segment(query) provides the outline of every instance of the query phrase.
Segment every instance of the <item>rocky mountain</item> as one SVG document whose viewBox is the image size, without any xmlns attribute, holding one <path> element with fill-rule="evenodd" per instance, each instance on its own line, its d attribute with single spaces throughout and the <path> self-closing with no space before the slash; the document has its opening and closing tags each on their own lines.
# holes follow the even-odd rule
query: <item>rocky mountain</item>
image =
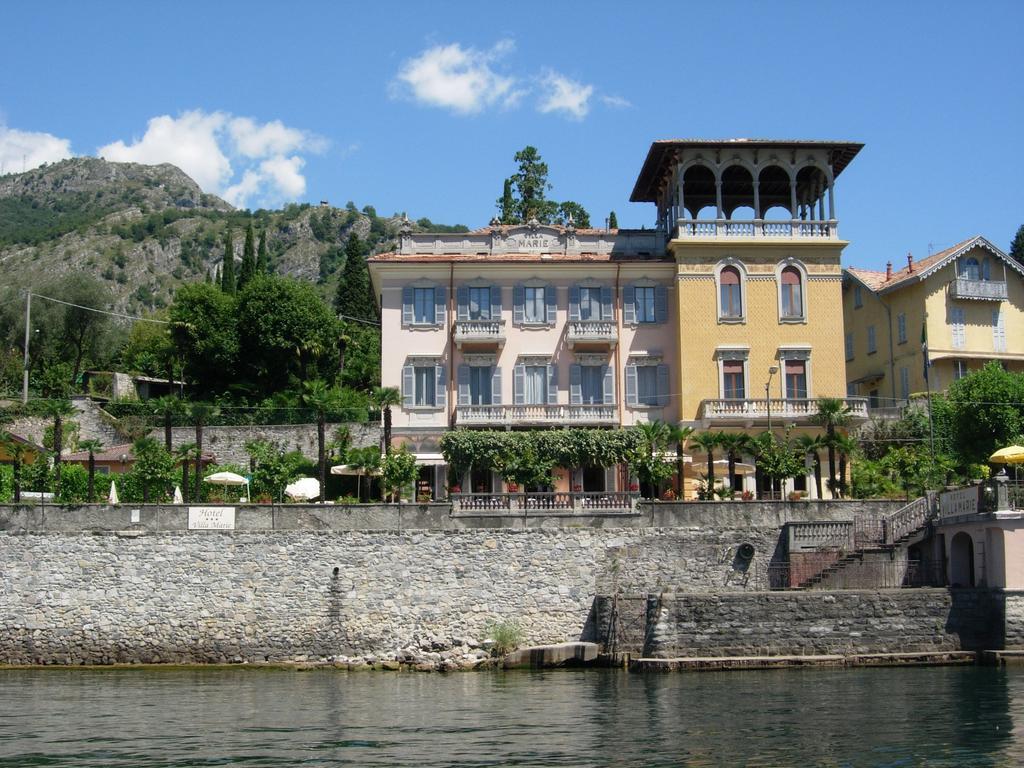
<svg viewBox="0 0 1024 768">
<path fill-rule="evenodd" d="M 247 227 L 252 223 L 257 234 L 266 229 L 273 270 L 320 284 L 325 296 L 332 296 L 349 234 L 353 231 L 379 251 L 392 245 L 401 220 L 378 217 L 372 208 L 291 205 L 280 210 L 238 211 L 218 197 L 204 193 L 195 182 L 175 166 L 109 162 L 95 158 L 74 158 L 19 174 L 0 175 L 0 285 L 10 290 L 32 285 L 37 292 L 69 272 L 85 272 L 104 282 L 115 308 L 136 314 L 167 306 L 178 285 L 214 274 L 223 260 L 225 233 L 231 228 L 236 260 L 240 261 Z"/>
</svg>

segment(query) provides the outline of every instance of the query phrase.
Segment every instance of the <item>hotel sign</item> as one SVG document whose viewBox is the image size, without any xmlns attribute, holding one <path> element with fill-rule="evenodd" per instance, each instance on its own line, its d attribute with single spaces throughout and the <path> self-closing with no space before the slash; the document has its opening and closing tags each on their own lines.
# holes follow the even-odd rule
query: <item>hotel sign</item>
<svg viewBox="0 0 1024 768">
<path fill-rule="evenodd" d="M 235 507 L 196 506 L 189 506 L 188 511 L 188 530 L 235 530 Z"/>
</svg>

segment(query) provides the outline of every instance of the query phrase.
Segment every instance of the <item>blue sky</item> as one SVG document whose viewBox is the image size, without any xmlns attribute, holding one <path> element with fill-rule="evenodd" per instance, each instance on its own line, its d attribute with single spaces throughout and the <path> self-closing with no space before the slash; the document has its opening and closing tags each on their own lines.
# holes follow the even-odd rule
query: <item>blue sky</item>
<svg viewBox="0 0 1024 768">
<path fill-rule="evenodd" d="M 295 201 L 373 204 L 381 214 L 403 211 L 444 223 L 487 224 L 516 150 L 533 143 L 551 167 L 552 198 L 579 200 L 598 224 L 613 209 L 621 226 L 653 225 L 654 206 L 627 201 L 652 139 L 757 137 L 855 140 L 867 145 L 837 182 L 836 201 L 847 264 L 877 269 L 981 233 L 1005 249 L 1024 216 L 1022 141 L 1024 130 L 1023 2 L 713 3 L 329 3 L 277 4 L 250 2 L 89 3 L 41 1 L 4 4 L 5 43 L 0 49 L 0 163 L 7 172 L 72 153 L 180 164 L 207 189 L 248 207 Z"/>
</svg>

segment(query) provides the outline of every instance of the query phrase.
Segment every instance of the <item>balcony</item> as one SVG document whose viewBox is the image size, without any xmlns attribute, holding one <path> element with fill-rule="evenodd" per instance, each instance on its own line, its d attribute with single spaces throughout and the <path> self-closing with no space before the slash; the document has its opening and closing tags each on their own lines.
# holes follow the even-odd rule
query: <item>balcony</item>
<svg viewBox="0 0 1024 768">
<path fill-rule="evenodd" d="M 818 399 L 708 399 L 701 402 L 699 418 L 709 423 L 748 425 L 762 422 L 767 423 L 769 412 L 774 423 L 780 426 L 787 423 L 806 424 L 813 423 L 813 418 L 818 412 Z M 850 415 L 853 420 L 865 420 L 868 415 L 868 398 L 846 398 L 842 400 L 850 410 Z"/>
<path fill-rule="evenodd" d="M 465 345 L 478 349 L 499 349 L 505 344 L 505 320 L 460 320 L 455 323 L 454 341 L 457 348 L 462 349 Z"/>
<path fill-rule="evenodd" d="M 617 328 L 615 322 L 605 321 L 569 321 L 566 339 L 570 349 L 584 348 L 589 349 L 609 349 L 614 348 L 617 342 Z"/>
<path fill-rule="evenodd" d="M 838 237 L 836 220 L 808 221 L 803 220 L 781 221 L 749 220 L 745 221 L 727 220 L 691 220 L 679 219 L 677 223 L 676 238 L 682 240 L 705 239 L 723 240 L 747 238 L 774 239 L 788 238 L 801 239 L 834 239 Z"/>
<path fill-rule="evenodd" d="M 489 493 L 451 494 L 452 515 L 487 516 L 524 516 L 594 515 L 635 514 L 639 494 L 631 492 L 610 491 L 606 492 Z"/>
<path fill-rule="evenodd" d="M 617 406 L 613 404 L 576 404 L 572 405 L 459 405 L 456 409 L 456 423 L 461 426 L 558 426 L 562 425 L 579 426 L 605 426 L 618 424 Z"/>
<path fill-rule="evenodd" d="M 950 296 L 955 299 L 971 299 L 997 301 L 1007 300 L 1008 296 L 1007 284 L 1005 281 L 975 280 L 964 278 L 958 278 L 950 282 Z"/>
</svg>

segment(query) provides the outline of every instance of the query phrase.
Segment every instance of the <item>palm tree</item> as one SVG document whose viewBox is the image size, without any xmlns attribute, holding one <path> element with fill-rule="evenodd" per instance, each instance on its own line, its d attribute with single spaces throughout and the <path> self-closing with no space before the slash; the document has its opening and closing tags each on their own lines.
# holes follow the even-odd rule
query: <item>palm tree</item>
<svg viewBox="0 0 1024 768">
<path fill-rule="evenodd" d="M 750 437 L 744 433 L 720 433 L 719 445 L 726 453 L 728 460 L 728 466 L 730 485 L 731 488 L 735 489 L 737 484 L 736 464 L 743 452 L 749 450 L 750 446 Z"/>
<path fill-rule="evenodd" d="M 683 499 L 684 489 L 684 470 L 685 466 L 684 455 L 686 444 L 689 439 L 694 432 L 694 428 L 689 426 L 669 425 L 669 429 L 668 440 L 675 443 L 677 456 L 676 464 L 677 484 L 676 490 L 678 499 Z"/>
<path fill-rule="evenodd" d="M 188 501 L 190 497 L 189 468 L 189 462 L 192 460 L 198 461 L 199 454 L 195 443 L 190 442 L 180 445 L 175 453 L 176 457 L 180 460 L 182 473 L 182 485 L 183 501 Z M 196 499 L 198 502 L 198 495 Z"/>
<path fill-rule="evenodd" d="M 718 432 L 705 431 L 691 437 L 691 441 L 697 446 L 707 453 L 707 484 L 709 489 L 714 489 L 715 485 L 714 472 L 714 450 L 721 445 L 722 433 Z"/>
<path fill-rule="evenodd" d="M 835 448 L 839 454 L 839 476 L 836 485 L 840 497 L 846 497 L 846 472 L 848 459 L 854 454 L 858 447 L 857 441 L 847 435 L 838 435 L 835 442 Z"/>
<path fill-rule="evenodd" d="M 88 453 L 88 475 L 87 498 L 90 503 L 95 501 L 94 494 L 95 466 L 95 452 L 101 450 L 103 446 L 100 440 L 93 439 L 88 439 L 79 442 L 78 447 L 81 450 L 86 450 Z"/>
<path fill-rule="evenodd" d="M 357 448 L 350 449 L 347 456 L 347 462 L 351 468 L 357 470 L 357 498 L 362 501 L 361 489 L 362 483 L 362 478 L 364 474 L 371 473 L 378 469 L 380 464 L 380 455 L 378 449 L 371 447 Z"/>
<path fill-rule="evenodd" d="M 829 478 L 828 487 L 834 492 L 836 488 L 836 465 L 837 429 L 845 426 L 849 423 L 851 416 L 851 410 L 841 398 L 821 398 L 817 400 L 818 411 L 812 419 L 813 423 L 826 428 L 826 445 L 828 449 L 829 467 Z"/>
<path fill-rule="evenodd" d="M 669 425 L 663 422 L 655 420 L 648 422 L 642 422 L 635 426 L 640 433 L 643 447 L 647 448 L 648 458 L 648 467 L 655 467 L 655 461 L 659 462 L 658 469 L 662 466 L 659 454 L 663 452 L 669 441 L 670 429 Z M 658 498 L 658 486 L 660 482 L 656 472 L 645 472 L 645 474 L 655 475 L 645 478 L 641 476 L 640 479 L 648 484 L 648 489 L 652 494 L 652 498 Z"/>
<path fill-rule="evenodd" d="M 21 487 L 21 470 L 28 448 L 22 441 L 9 432 L 4 432 L 0 434 L 0 445 L 11 458 L 12 464 L 14 503 L 20 503 Z"/>
<path fill-rule="evenodd" d="M 821 435 L 815 435 L 801 434 L 797 440 L 797 445 L 799 449 L 805 456 L 810 455 L 812 460 L 815 478 L 817 497 L 820 501 L 823 497 L 822 471 L 821 462 L 820 451 L 825 445 L 825 441 Z"/>
<path fill-rule="evenodd" d="M 133 452 L 137 463 L 144 458 L 147 453 L 151 452 L 158 447 L 158 443 L 151 437 L 146 436 L 138 439 L 133 443 Z M 149 503 L 149 476 L 144 470 L 140 475 L 142 485 L 143 497 L 143 503 Z"/>
<path fill-rule="evenodd" d="M 53 418 L 54 493 L 59 496 L 61 483 L 61 466 L 63 435 L 63 427 L 64 419 L 76 412 L 71 402 L 63 398 L 56 398 L 43 401 L 43 411 L 46 416 Z"/>
<path fill-rule="evenodd" d="M 194 425 L 196 437 L 195 446 L 197 454 L 193 498 L 198 500 L 200 496 L 202 475 L 202 461 L 203 427 L 219 413 L 219 408 L 210 403 L 200 402 L 193 402 L 189 407 L 188 414 Z"/>
<path fill-rule="evenodd" d="M 328 411 L 337 406 L 339 395 L 337 388 L 329 386 L 323 380 L 314 380 L 304 382 L 301 398 L 303 405 L 314 410 L 316 415 L 318 450 L 318 467 L 320 487 L 320 503 L 324 503 L 326 492 L 326 418 Z"/>
<path fill-rule="evenodd" d="M 154 414 L 162 418 L 164 431 L 165 448 L 168 452 L 172 452 L 172 434 L 173 418 L 181 412 L 183 407 L 182 401 L 173 395 L 166 395 L 159 398 L 152 400 L 148 403 Z"/>
<path fill-rule="evenodd" d="M 384 452 L 386 456 L 391 453 L 392 414 L 391 407 L 402 403 L 402 398 L 398 389 L 394 387 L 376 387 L 371 394 L 371 400 L 377 407 L 382 408 Z"/>
</svg>

